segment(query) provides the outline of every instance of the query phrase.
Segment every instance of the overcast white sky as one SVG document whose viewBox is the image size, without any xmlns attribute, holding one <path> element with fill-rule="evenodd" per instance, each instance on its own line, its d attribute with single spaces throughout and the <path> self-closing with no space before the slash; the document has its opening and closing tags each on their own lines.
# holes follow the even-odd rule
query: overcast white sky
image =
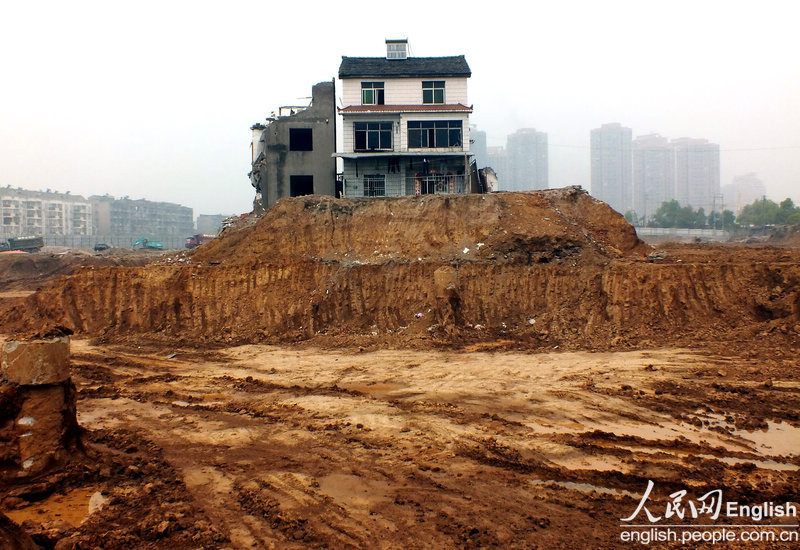
<svg viewBox="0 0 800 550">
<path fill-rule="evenodd" d="M 633 129 L 634 136 L 655 132 L 665 136 L 706 138 L 721 145 L 722 185 L 737 175 L 754 171 L 764 180 L 769 198 L 800 200 L 800 36 L 790 1 L 565 1 L 436 3 L 407 0 L 403 3 L 226 1 L 45 1 L 8 3 L 0 13 L 0 184 L 85 195 L 100 194 L 176 202 L 192 207 L 196 214 L 239 213 L 251 210 L 253 191 L 248 179 L 250 127 L 280 105 L 303 103 L 314 83 L 336 77 L 341 56 L 383 56 L 385 37 L 408 36 L 413 56 L 465 55 L 473 73 L 468 91 L 475 110 L 471 121 L 487 132 L 490 146 L 504 144 L 507 133 L 530 126 L 550 135 L 550 186 L 589 185 L 589 131 L 605 122 L 619 122 Z"/>
</svg>

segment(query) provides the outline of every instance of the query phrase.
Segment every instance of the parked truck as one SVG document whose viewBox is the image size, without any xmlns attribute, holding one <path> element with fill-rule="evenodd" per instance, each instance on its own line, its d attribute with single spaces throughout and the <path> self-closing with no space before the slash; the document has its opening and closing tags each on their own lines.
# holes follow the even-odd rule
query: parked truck
<svg viewBox="0 0 800 550">
<path fill-rule="evenodd" d="M 197 234 L 187 238 L 185 242 L 185 248 L 192 249 L 216 238 L 216 235 L 210 234 Z"/>
<path fill-rule="evenodd" d="M 0 242 L 0 250 L 5 250 L 29 252 L 37 252 L 46 245 L 42 236 L 23 236 L 21 237 L 13 237 L 8 239 L 7 242 Z"/>
<path fill-rule="evenodd" d="M 163 246 L 163 242 L 157 241 L 148 240 L 147 238 L 142 238 L 135 241 L 130 248 L 137 249 L 137 248 L 141 249 L 162 250 L 164 245 Z"/>
</svg>

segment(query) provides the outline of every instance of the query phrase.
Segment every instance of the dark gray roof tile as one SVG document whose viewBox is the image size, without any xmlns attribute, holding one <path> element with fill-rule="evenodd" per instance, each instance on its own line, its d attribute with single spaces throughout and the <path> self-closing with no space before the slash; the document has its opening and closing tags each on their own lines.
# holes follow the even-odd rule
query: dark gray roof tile
<svg viewBox="0 0 800 550">
<path fill-rule="evenodd" d="M 406 59 L 389 59 L 378 57 L 342 57 L 342 62 L 339 69 L 339 78 L 392 78 L 415 77 L 471 77 L 471 72 L 464 56 L 439 57 L 410 57 Z"/>
</svg>

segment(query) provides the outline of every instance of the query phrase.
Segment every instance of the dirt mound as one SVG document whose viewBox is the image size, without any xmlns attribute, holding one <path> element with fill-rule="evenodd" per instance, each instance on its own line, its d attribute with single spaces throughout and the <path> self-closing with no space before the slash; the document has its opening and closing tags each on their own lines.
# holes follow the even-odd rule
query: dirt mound
<svg viewBox="0 0 800 550">
<path fill-rule="evenodd" d="M 795 225 L 788 225 L 780 226 L 773 230 L 767 239 L 768 243 L 777 245 L 793 247 L 800 247 L 800 224 Z"/>
<path fill-rule="evenodd" d="M 253 261 L 284 262 L 310 259 L 331 262 L 374 264 L 407 261 L 458 261 L 481 260 L 544 263 L 566 257 L 588 256 L 592 259 L 646 254 L 650 249 L 638 239 L 632 227 L 608 206 L 577 187 L 538 192 L 453 196 L 426 196 L 397 199 L 370 199 L 342 200 L 320 195 L 279 201 L 255 226 L 233 236 L 226 235 L 199 248 L 192 258 L 196 261 L 222 261 L 236 263 Z"/>
<path fill-rule="evenodd" d="M 650 345 L 696 339 L 737 341 L 765 331 L 795 340 L 800 329 L 800 268 L 794 260 L 764 250 L 768 263 L 754 263 L 735 254 L 682 262 L 677 256 L 652 262 L 644 255 L 652 249 L 638 240 L 632 227 L 616 212 L 577 188 L 539 192 L 354 201 L 317 197 L 287 199 L 276 204 L 261 220 L 200 247 L 194 254 L 139 268 L 83 269 L 59 286 L 27 297 L 24 307 L 0 312 L 0 324 L 13 331 L 38 334 L 58 325 L 88 336 L 162 335 L 172 340 L 218 342 L 294 341 L 314 337 L 334 337 L 332 344 L 428 346 L 434 344 L 469 344 L 486 340 L 503 340 L 525 348 L 604 348 L 621 345 Z"/>
<path fill-rule="evenodd" d="M 30 254 L 16 254 L 0 255 L 0 292 L 5 292 L 17 290 L 34 290 L 59 277 L 72 274 L 81 267 L 89 267 L 93 268 L 126 265 L 138 266 L 146 264 L 155 259 L 152 255 L 137 254 L 126 251 L 96 255 L 80 252 L 70 252 L 59 254 L 36 253 Z"/>
</svg>

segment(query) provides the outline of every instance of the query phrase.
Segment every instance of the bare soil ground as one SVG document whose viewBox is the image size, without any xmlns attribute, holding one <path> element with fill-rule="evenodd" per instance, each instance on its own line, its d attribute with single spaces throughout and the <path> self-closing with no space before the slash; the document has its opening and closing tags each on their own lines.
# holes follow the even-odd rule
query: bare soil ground
<svg viewBox="0 0 800 550">
<path fill-rule="evenodd" d="M 471 217 L 469 205 L 438 200 L 350 206 L 313 199 L 284 203 L 269 216 L 192 254 L 165 258 L 154 266 L 84 269 L 27 297 L 25 284 L 0 301 L 0 324 L 9 337 L 59 327 L 74 330 L 72 366 L 85 449 L 61 472 L 0 489 L 0 509 L 45 548 L 629 548 L 643 545 L 622 540 L 649 480 L 655 484 L 646 508 L 663 517 L 675 493 L 685 490 L 684 504 L 719 488 L 725 500 L 748 504 L 800 502 L 800 364 L 800 253 L 790 246 L 668 245 L 649 250 L 616 218 L 604 224 L 608 208 L 583 197 L 537 195 L 536 201 L 511 196 Z M 798 534 L 798 517 L 766 518 L 759 523 L 790 525 L 788 529 L 749 529 L 764 538 L 758 542 L 653 542 L 649 548 L 797 548 L 799 543 L 770 540 L 780 532 Z M 405 242 L 388 238 L 394 229 L 375 226 L 369 240 L 359 230 L 359 216 L 409 219 L 416 210 L 434 211 L 440 227 L 406 227 Z M 750 518 L 687 517 L 678 524 L 754 524 Z M 649 524 L 642 511 L 634 523 Z"/>
<path fill-rule="evenodd" d="M 667 495 L 686 488 L 695 498 L 720 487 L 727 500 L 753 503 L 799 501 L 800 429 L 796 355 L 753 359 L 672 348 L 608 353 L 568 352 L 540 353 L 385 350 L 373 352 L 253 345 L 214 350 L 92 345 L 82 340 L 73 342 L 73 378 L 78 389 L 79 424 L 86 430 L 87 456 L 77 459 L 71 476 L 56 476 L 43 492 L 56 495 L 29 504 L 25 493 L 5 500 L 6 513 L 46 543 L 68 538 L 86 548 L 623 548 L 620 519 L 632 515 L 650 479 L 657 485 L 651 510 L 664 512 Z M 98 490 L 109 500 L 103 509 L 86 518 L 88 500 Z M 770 543 L 749 548 L 791 548 Z"/>
</svg>

